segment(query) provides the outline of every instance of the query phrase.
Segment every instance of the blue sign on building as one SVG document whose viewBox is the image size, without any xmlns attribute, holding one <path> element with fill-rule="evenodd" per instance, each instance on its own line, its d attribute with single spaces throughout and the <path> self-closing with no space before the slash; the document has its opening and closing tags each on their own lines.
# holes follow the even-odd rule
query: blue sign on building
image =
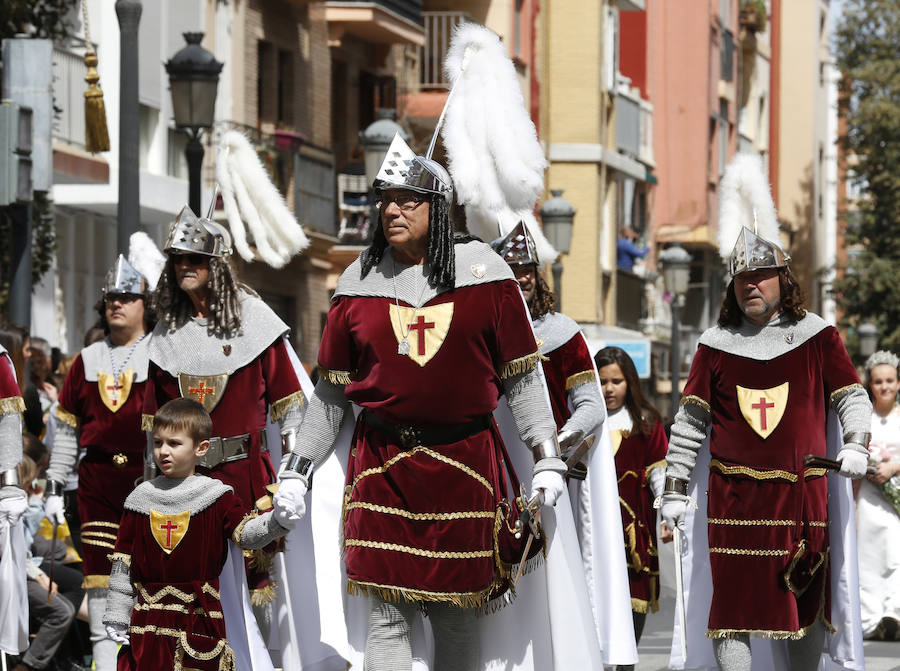
<svg viewBox="0 0 900 671">
<path fill-rule="evenodd" d="M 618 347 L 625 351 L 632 359 L 638 374 L 641 379 L 649 379 L 651 370 L 651 344 L 649 341 L 637 340 L 628 340 L 624 341 L 607 341 L 604 346 L 611 346 Z"/>
</svg>

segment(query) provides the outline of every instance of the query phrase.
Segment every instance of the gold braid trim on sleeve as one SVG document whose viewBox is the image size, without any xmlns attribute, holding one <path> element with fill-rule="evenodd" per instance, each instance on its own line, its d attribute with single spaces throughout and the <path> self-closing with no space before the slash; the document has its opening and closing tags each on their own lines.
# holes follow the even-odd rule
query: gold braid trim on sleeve
<svg viewBox="0 0 900 671">
<path fill-rule="evenodd" d="M 709 403 L 703 399 L 695 395 L 689 395 L 682 397 L 680 404 L 681 406 L 689 404 L 693 404 L 698 406 L 704 410 L 709 414 L 711 414 L 711 408 Z"/>
<path fill-rule="evenodd" d="M 535 352 L 506 362 L 501 365 L 498 373 L 502 380 L 516 375 L 533 371 L 540 360 L 540 355 L 539 350 Z"/>
<path fill-rule="evenodd" d="M 81 587 L 83 589 L 93 589 L 100 588 L 107 589 L 109 586 L 109 575 L 84 575 Z"/>
<path fill-rule="evenodd" d="M 26 408 L 23 398 L 20 396 L 13 396 L 0 399 L 0 415 L 16 414 L 20 414 L 24 412 Z"/>
<path fill-rule="evenodd" d="M 325 368 L 319 367 L 319 377 L 326 380 L 331 383 L 337 385 L 346 385 L 351 383 L 353 373 L 349 371 L 330 370 Z"/>
<path fill-rule="evenodd" d="M 57 405 L 56 412 L 57 418 L 64 423 L 76 429 L 79 427 L 79 420 L 77 416 L 65 410 L 61 405 Z"/>
<path fill-rule="evenodd" d="M 115 553 L 108 554 L 107 558 L 110 562 L 121 561 L 127 566 L 130 567 L 131 565 L 131 555 L 129 554 L 118 552 L 113 552 Z"/>
<path fill-rule="evenodd" d="M 567 378 L 565 386 L 566 391 L 578 386 L 592 382 L 596 380 L 596 373 L 592 370 L 587 370 L 572 375 Z"/>
<path fill-rule="evenodd" d="M 850 393 L 858 389 L 864 389 L 861 383 L 854 383 L 838 389 L 831 393 L 829 400 L 832 406 Z"/>
<path fill-rule="evenodd" d="M 284 416 L 290 408 L 295 407 L 302 408 L 305 403 L 305 397 L 302 390 L 299 390 L 273 403 L 270 410 L 272 421 L 276 422 Z"/>
<path fill-rule="evenodd" d="M 665 468 L 667 465 L 665 458 L 655 462 L 649 465 L 645 468 L 645 472 L 649 473 L 652 470 L 660 467 Z"/>
<path fill-rule="evenodd" d="M 278 586 L 276 582 L 270 580 L 270 581 L 265 587 L 254 589 L 250 591 L 250 601 L 253 606 L 262 606 L 271 603 L 276 598 Z"/>
<path fill-rule="evenodd" d="M 153 431 L 155 415 L 146 414 L 142 414 L 141 419 L 141 431 Z"/>
<path fill-rule="evenodd" d="M 235 528 L 232 534 L 232 541 L 239 547 L 241 547 L 241 538 L 245 525 L 252 519 L 258 517 L 258 513 L 254 512 L 250 512 L 245 515 Z"/>
</svg>

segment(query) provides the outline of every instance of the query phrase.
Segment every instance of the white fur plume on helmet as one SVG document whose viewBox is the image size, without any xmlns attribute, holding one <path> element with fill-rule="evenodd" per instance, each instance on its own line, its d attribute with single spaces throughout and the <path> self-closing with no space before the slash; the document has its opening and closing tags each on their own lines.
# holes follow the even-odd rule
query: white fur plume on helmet
<svg viewBox="0 0 900 671">
<path fill-rule="evenodd" d="M 761 159 L 758 155 L 747 153 L 737 153 L 727 167 L 719 185 L 718 236 L 718 246 L 721 257 L 727 262 L 741 231 L 745 227 L 768 241 L 777 243 L 779 239 L 779 225 L 774 204 Z"/>
<path fill-rule="evenodd" d="M 151 291 L 155 289 L 166 262 L 166 258 L 146 232 L 139 231 L 132 234 L 129 239 L 129 248 L 128 261 L 146 280 Z"/>
<path fill-rule="evenodd" d="M 234 247 L 245 261 L 261 260 L 274 268 L 281 268 L 294 256 L 308 247 L 309 241 L 281 194 L 272 183 L 253 146 L 242 133 L 232 130 L 224 133 L 219 143 L 216 165 L 217 180 L 221 188 L 225 213 L 233 239 Z"/>
<path fill-rule="evenodd" d="M 443 67 L 452 87 L 444 111 L 445 121 L 440 129 L 458 202 L 466 207 L 467 221 L 470 231 L 488 241 L 506 234 L 520 221 L 524 221 L 535 240 L 542 263 L 552 262 L 558 254 L 543 235 L 532 212 L 544 188 L 544 173 L 548 165 L 535 128 L 527 112 L 515 68 L 498 36 L 483 26 L 475 23 L 463 23 L 455 29 Z"/>
</svg>

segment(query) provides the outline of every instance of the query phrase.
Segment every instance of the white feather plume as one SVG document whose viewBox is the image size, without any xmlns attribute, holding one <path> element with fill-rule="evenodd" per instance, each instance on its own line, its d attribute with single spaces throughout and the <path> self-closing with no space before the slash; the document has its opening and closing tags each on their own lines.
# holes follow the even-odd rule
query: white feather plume
<svg viewBox="0 0 900 671">
<path fill-rule="evenodd" d="M 150 291 L 155 289 L 166 262 L 166 258 L 146 232 L 139 231 L 132 234 L 129 239 L 129 245 L 128 262 L 147 280 Z"/>
<path fill-rule="evenodd" d="M 718 233 L 718 244 L 721 257 L 727 263 L 742 227 L 746 227 L 768 241 L 779 244 L 779 228 L 777 216 L 769 185 L 761 159 L 758 155 L 749 153 L 737 153 L 727 167 L 719 186 Z M 754 222 L 754 209 L 756 213 L 756 222 Z"/>
<path fill-rule="evenodd" d="M 448 100 L 442 134 L 448 158 L 448 165 L 460 204 L 477 208 L 477 216 L 495 222 L 490 233 L 497 233 L 496 221 L 501 212 L 527 212 L 533 222 L 532 212 L 544 186 L 543 178 L 547 163 L 533 123 L 528 115 L 515 69 L 497 35 L 481 25 L 466 22 L 455 30 L 443 67 L 453 88 Z M 545 245 L 550 246 L 534 226 L 529 226 L 536 239 L 540 237 Z M 487 234 L 488 241 L 497 236 Z"/>
<path fill-rule="evenodd" d="M 523 221 L 534 239 L 540 265 L 552 263 L 557 258 L 559 254 L 544 235 L 531 209 L 515 211 L 505 208 L 498 212 L 490 212 L 473 205 L 465 207 L 467 225 L 469 232 L 487 242 L 506 235 L 514 228 L 519 221 Z"/>
<path fill-rule="evenodd" d="M 309 240 L 277 189 L 272 183 L 253 146 L 242 133 L 232 130 L 224 133 L 219 144 L 216 165 L 217 180 L 221 188 L 225 213 L 237 252 L 247 261 L 261 260 L 275 268 L 281 268 L 294 256 L 309 246 Z"/>
</svg>

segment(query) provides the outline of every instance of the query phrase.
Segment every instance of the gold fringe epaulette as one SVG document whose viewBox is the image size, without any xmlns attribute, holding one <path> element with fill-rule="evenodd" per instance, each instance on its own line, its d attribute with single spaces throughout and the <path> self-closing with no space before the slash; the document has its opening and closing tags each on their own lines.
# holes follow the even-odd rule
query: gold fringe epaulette
<svg viewBox="0 0 900 671">
<path fill-rule="evenodd" d="M 146 414 L 142 414 L 141 419 L 141 431 L 153 431 L 154 425 L 154 421 L 155 415 Z"/>
<path fill-rule="evenodd" d="M 13 396 L 0 399 L 0 415 L 19 414 L 23 413 L 25 410 L 25 404 L 23 398 L 20 396 Z"/>
<path fill-rule="evenodd" d="M 248 551 L 245 549 L 244 554 L 250 558 L 249 564 L 250 568 L 260 572 L 266 573 L 271 570 L 275 553 L 261 548 Z"/>
<path fill-rule="evenodd" d="M 346 385 L 351 383 L 352 379 L 352 372 L 348 371 L 331 370 L 321 367 L 318 369 L 319 377 L 326 380 L 331 383 L 337 385 Z"/>
<path fill-rule="evenodd" d="M 77 429 L 80 423 L 77 416 L 65 410 L 61 405 L 57 405 L 56 412 L 57 418 L 62 422 L 72 427 Z"/>
<path fill-rule="evenodd" d="M 270 581 L 265 587 L 254 589 L 250 591 L 250 598 L 252 606 L 262 606 L 270 603 L 276 598 L 278 586 L 274 581 Z"/>
<path fill-rule="evenodd" d="M 302 390 L 299 390 L 273 403 L 270 410 L 272 422 L 277 422 L 286 414 L 288 410 L 294 407 L 302 408 L 305 403 L 305 397 Z"/>
<path fill-rule="evenodd" d="M 105 589 L 109 587 L 109 575 L 85 575 L 81 585 L 82 589 L 94 589 L 101 588 Z"/>
<path fill-rule="evenodd" d="M 537 351 L 534 353 L 505 362 L 500 367 L 498 373 L 501 379 L 505 379 L 515 375 L 529 372 L 533 370 L 540 360 L 540 353 Z"/>
<path fill-rule="evenodd" d="M 566 391 L 579 386 L 592 382 L 596 380 L 596 373 L 592 370 L 587 370 L 572 375 L 567 378 L 565 386 Z"/>
<path fill-rule="evenodd" d="M 462 609 L 479 608 L 485 604 L 492 589 L 491 587 L 475 592 L 456 593 L 452 592 L 433 592 L 402 587 L 382 585 L 348 579 L 347 588 L 347 593 L 351 595 L 375 595 L 383 600 L 398 603 L 433 602 L 443 602 L 450 603 Z"/>
</svg>

